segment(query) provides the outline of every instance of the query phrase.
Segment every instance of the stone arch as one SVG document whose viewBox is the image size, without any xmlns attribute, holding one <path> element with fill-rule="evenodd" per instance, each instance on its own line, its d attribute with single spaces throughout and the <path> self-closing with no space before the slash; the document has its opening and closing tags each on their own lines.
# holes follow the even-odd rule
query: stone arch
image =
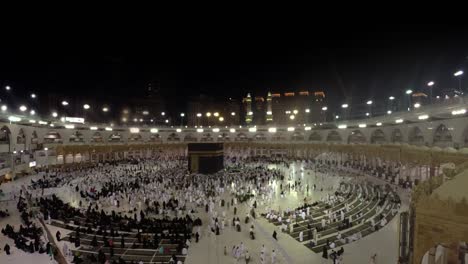
<svg viewBox="0 0 468 264">
<path fill-rule="evenodd" d="M 48 131 L 44 137 L 44 143 L 62 143 L 62 139 L 60 133 L 59 133 L 56 131 Z"/>
<path fill-rule="evenodd" d="M 255 133 L 254 140 L 257 141 L 266 141 L 266 136 L 262 133 L 257 133 L 256 135 Z"/>
<path fill-rule="evenodd" d="M 157 134 L 151 134 L 149 138 L 149 142 L 162 142 L 162 138 L 161 138 L 160 134 L 156 133 Z"/>
<path fill-rule="evenodd" d="M 184 142 L 196 142 L 199 140 L 191 133 L 187 133 L 189 134 L 186 134 L 184 138 Z"/>
<path fill-rule="evenodd" d="M 273 135 L 271 140 L 274 141 L 286 141 L 287 139 L 284 133 L 280 132 L 278 133 L 276 133 Z"/>
<path fill-rule="evenodd" d="M 424 136 L 420 128 L 416 126 L 410 130 L 408 137 L 408 142 L 409 144 L 418 145 L 424 145 Z"/>
<path fill-rule="evenodd" d="M 342 142 L 342 140 L 341 136 L 337 131 L 333 130 L 328 133 L 326 141 L 329 142 Z"/>
<path fill-rule="evenodd" d="M 304 135 L 303 133 L 299 131 L 296 131 L 292 134 L 291 139 L 293 141 L 304 141 Z"/>
<path fill-rule="evenodd" d="M 385 134 L 382 129 L 377 129 L 373 131 L 371 135 L 370 142 L 373 144 L 382 144 L 386 142 L 386 139 Z"/>
<path fill-rule="evenodd" d="M 202 136 L 201 141 L 204 142 L 210 142 L 214 141 L 214 140 L 211 134 L 209 133 L 204 133 Z"/>
<path fill-rule="evenodd" d="M 21 128 L 18 133 L 16 143 L 19 144 L 26 144 L 26 136 L 22 128 Z"/>
<path fill-rule="evenodd" d="M 247 138 L 246 134 L 241 132 L 242 133 L 238 133 L 236 136 L 235 141 L 248 141 L 248 136 Z"/>
<path fill-rule="evenodd" d="M 361 144 L 362 144 L 366 143 L 366 139 L 363 133 L 359 130 L 353 130 L 349 136 L 348 137 L 348 143 Z"/>
<path fill-rule="evenodd" d="M 111 134 L 108 139 L 108 142 L 120 142 L 122 141 L 122 137 L 120 133 L 116 132 L 115 132 Z"/>
<path fill-rule="evenodd" d="M 91 142 L 98 143 L 102 143 L 104 141 L 102 136 L 101 133 L 96 131 L 97 132 L 94 132 L 93 136 L 92 134 Z"/>
<path fill-rule="evenodd" d="M 311 141 L 322 141 L 322 137 L 318 132 L 314 131 L 315 132 L 312 132 L 309 136 L 308 140 Z"/>
<path fill-rule="evenodd" d="M 75 132 L 71 134 L 69 138 L 69 142 L 84 142 L 84 138 L 83 134 L 79 131 L 75 131 Z"/>
<path fill-rule="evenodd" d="M 132 133 L 129 138 L 129 141 L 132 142 L 139 142 L 143 141 L 142 136 L 140 133 Z"/>
<path fill-rule="evenodd" d="M 403 135 L 400 129 L 397 128 L 393 130 L 391 136 L 391 142 L 394 143 L 402 143 L 403 141 Z"/>
<path fill-rule="evenodd" d="M 31 144 L 37 144 L 39 143 L 39 139 L 36 131 L 33 131 L 31 135 Z"/>
<path fill-rule="evenodd" d="M 11 132 L 8 126 L 3 126 L 0 130 L 0 144 L 10 144 L 10 140 Z"/>
<path fill-rule="evenodd" d="M 175 133 L 172 133 L 168 136 L 167 141 L 172 142 L 179 142 L 180 140 L 180 139 L 179 135 Z"/>
<path fill-rule="evenodd" d="M 228 133 L 221 133 L 223 134 L 219 134 L 217 140 L 219 142 L 223 142 L 230 141 L 230 138 Z"/>
<path fill-rule="evenodd" d="M 440 124 L 436 129 L 434 133 L 433 140 L 433 144 L 434 146 L 443 147 L 451 147 L 453 142 L 452 135 L 450 131 L 444 124 Z"/>
</svg>

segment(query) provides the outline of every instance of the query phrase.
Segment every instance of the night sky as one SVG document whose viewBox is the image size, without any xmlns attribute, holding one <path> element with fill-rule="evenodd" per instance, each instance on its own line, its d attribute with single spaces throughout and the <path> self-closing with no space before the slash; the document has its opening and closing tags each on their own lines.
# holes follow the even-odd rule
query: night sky
<svg viewBox="0 0 468 264">
<path fill-rule="evenodd" d="M 265 95 L 267 91 L 324 90 L 331 101 L 341 103 L 346 97 L 353 96 L 363 100 L 402 95 L 405 89 L 422 90 L 430 79 L 436 82 L 435 93 L 442 88 L 455 88 L 458 84 L 451 74 L 460 68 L 468 72 L 468 27 L 447 25 L 399 25 L 395 26 L 353 27 L 338 29 L 313 29 L 286 33 L 269 30 L 226 32 L 193 32 L 189 34 L 158 34 L 136 39 L 117 39 L 104 43 L 83 37 L 80 41 L 56 41 L 48 40 L 31 45 L 27 42 L 2 46 L 0 53 L 0 84 L 13 86 L 17 96 L 26 95 L 33 91 L 40 95 L 47 93 L 88 96 L 109 101 L 118 98 L 122 99 L 141 96 L 148 81 L 160 81 L 162 94 L 173 108 L 183 108 L 189 96 L 203 93 L 215 96 L 240 98 L 248 92 L 258 95 Z"/>
</svg>

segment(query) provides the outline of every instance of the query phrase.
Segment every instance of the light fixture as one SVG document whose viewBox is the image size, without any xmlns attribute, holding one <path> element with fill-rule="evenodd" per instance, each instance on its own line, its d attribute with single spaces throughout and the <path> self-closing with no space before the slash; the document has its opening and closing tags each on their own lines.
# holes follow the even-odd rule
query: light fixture
<svg viewBox="0 0 468 264">
<path fill-rule="evenodd" d="M 454 73 L 454 75 L 455 77 L 463 75 L 464 72 L 461 70 L 460 70 Z"/>
<path fill-rule="evenodd" d="M 131 127 L 130 129 L 129 127 L 129 132 L 135 134 L 135 133 L 139 133 L 140 131 L 140 129 L 136 127 Z"/>
<path fill-rule="evenodd" d="M 425 120 L 429 118 L 429 116 L 427 115 L 422 115 L 418 116 L 418 119 L 421 120 Z"/>
<path fill-rule="evenodd" d="M 250 111 L 246 114 L 249 115 L 250 115 L 250 116 L 254 114 L 252 113 L 254 112 Z"/>
<path fill-rule="evenodd" d="M 167 119 L 166 118 L 165 123 L 169 123 L 169 120 Z"/>
<path fill-rule="evenodd" d="M 421 107 L 421 104 L 420 103 L 416 103 L 415 102 L 414 107 L 417 108 Z"/>
<path fill-rule="evenodd" d="M 161 112 L 161 115 L 164 116 L 165 116 L 165 112 Z"/>
<path fill-rule="evenodd" d="M 2 111 L 5 111 L 9 108 L 5 105 L 2 105 L 1 108 Z"/>
<path fill-rule="evenodd" d="M 46 151 L 48 151 L 48 148 L 46 147 L 43 149 Z"/>
<path fill-rule="evenodd" d="M 277 129 L 276 127 L 270 127 L 269 129 L 268 127 L 268 132 L 272 133 L 276 133 Z"/>
<path fill-rule="evenodd" d="M 21 121 L 21 118 L 14 116 L 9 116 L 8 119 L 10 122 L 17 122 Z"/>
<path fill-rule="evenodd" d="M 361 128 L 365 128 L 368 126 L 365 124 L 359 124 L 358 127 Z"/>
<path fill-rule="evenodd" d="M 390 100 L 394 100 L 396 98 L 394 96 L 390 96 L 389 99 Z"/>
<path fill-rule="evenodd" d="M 122 120 L 122 122 L 127 122 L 129 120 L 125 117 L 123 117 Z"/>
<path fill-rule="evenodd" d="M 213 127 L 212 132 L 217 133 L 221 130 L 218 128 L 214 128 Z"/>
<path fill-rule="evenodd" d="M 247 130 L 250 132 L 256 132 L 257 130 L 257 128 L 255 127 L 251 127 Z"/>
<path fill-rule="evenodd" d="M 158 133 L 158 129 L 156 128 L 151 128 L 150 131 L 150 133 Z"/>
<path fill-rule="evenodd" d="M 286 114 L 291 114 L 291 111 L 287 110 L 289 111 L 285 111 Z"/>
<path fill-rule="evenodd" d="M 182 129 L 178 128 L 179 129 L 176 129 L 177 134 L 178 133 L 182 132 Z"/>
<path fill-rule="evenodd" d="M 149 115 L 149 111 L 146 110 L 141 113 L 144 115 Z"/>
<path fill-rule="evenodd" d="M 23 112 L 27 110 L 27 107 L 23 105 L 22 104 L 19 108 L 20 111 Z"/>
<path fill-rule="evenodd" d="M 31 123 L 35 124 L 36 122 L 36 120 L 29 120 L 29 123 Z"/>
<path fill-rule="evenodd" d="M 90 105 L 89 104 L 85 104 L 84 103 L 83 108 L 86 110 L 90 109 Z"/>
<path fill-rule="evenodd" d="M 290 115 L 289 119 L 290 118 L 292 120 L 296 119 L 295 118 L 295 116 L 294 115 Z"/>
<path fill-rule="evenodd" d="M 6 87 L 5 85 L 5 89 L 8 91 L 12 90 L 11 89 L 11 87 L 7 85 Z"/>
<path fill-rule="evenodd" d="M 217 113 L 216 111 L 213 115 L 216 117 L 220 116 L 219 115 L 218 111 Z"/>
<path fill-rule="evenodd" d="M 207 117 L 211 117 L 211 112 L 207 112 L 206 115 Z"/>
<path fill-rule="evenodd" d="M 143 122 L 143 119 L 141 118 L 140 117 L 139 122 Z"/>
<path fill-rule="evenodd" d="M 41 125 L 47 125 L 48 123 L 44 121 L 39 121 L 38 123 Z"/>
<path fill-rule="evenodd" d="M 342 106 L 341 107 L 345 109 L 348 108 L 349 105 L 347 104 L 342 104 Z"/>
<path fill-rule="evenodd" d="M 429 86 L 433 86 L 435 83 L 432 81 L 431 81 L 426 84 Z"/>
<path fill-rule="evenodd" d="M 272 111 L 267 111 L 267 115 L 272 115 Z"/>
<path fill-rule="evenodd" d="M 231 116 L 235 116 L 237 114 L 235 112 L 231 112 Z"/>
<path fill-rule="evenodd" d="M 104 112 L 108 112 L 109 110 L 109 108 L 107 107 L 103 107 L 102 110 Z"/>
<path fill-rule="evenodd" d="M 72 124 L 66 124 L 64 127 L 67 129 L 73 129 L 76 127 Z"/>
<path fill-rule="evenodd" d="M 374 101 L 370 100 L 366 102 L 367 105 L 371 105 L 374 103 L 372 102 Z"/>
<path fill-rule="evenodd" d="M 335 118 L 338 119 L 340 118 L 339 115 L 336 115 Z"/>
<path fill-rule="evenodd" d="M 396 119 L 398 120 L 395 120 L 395 123 L 399 124 L 397 123 L 403 123 L 404 120 L 402 119 Z"/>
<path fill-rule="evenodd" d="M 70 105 L 69 104 L 68 102 L 64 100 L 64 102 L 63 100 L 61 104 L 64 106 Z"/>
<path fill-rule="evenodd" d="M 35 115 L 35 110 L 30 110 L 30 115 Z"/>
<path fill-rule="evenodd" d="M 52 123 L 48 126 L 52 127 L 56 126 Z"/>
<path fill-rule="evenodd" d="M 223 117 L 219 117 L 219 121 L 222 122 L 224 121 L 224 118 Z"/>
<path fill-rule="evenodd" d="M 293 127 L 289 127 L 288 126 L 287 131 L 291 132 L 295 130 L 295 128 Z"/>
<path fill-rule="evenodd" d="M 58 113 L 57 112 L 53 112 L 52 115 L 54 118 L 58 117 Z"/>
<path fill-rule="evenodd" d="M 183 117 L 185 116 L 185 113 L 180 113 L 180 116 Z"/>
<path fill-rule="evenodd" d="M 112 131 L 113 130 L 112 127 L 105 127 L 105 130 L 108 131 Z"/>
<path fill-rule="evenodd" d="M 376 126 L 382 126 L 382 124 L 383 123 L 380 122 L 376 123 Z"/>
<path fill-rule="evenodd" d="M 307 113 L 310 113 L 310 109 L 305 109 L 306 114 Z"/>
<path fill-rule="evenodd" d="M 392 114 L 392 112 L 393 111 L 389 110 L 388 109 L 387 114 Z"/>
<path fill-rule="evenodd" d="M 229 131 L 231 132 L 229 133 L 235 133 L 236 131 L 236 129 L 232 128 L 231 127 Z"/>
<path fill-rule="evenodd" d="M 466 113 L 467 112 L 466 109 L 460 109 L 452 111 L 452 115 L 462 115 Z"/>
<path fill-rule="evenodd" d="M 327 111 L 328 108 L 325 106 L 323 108 L 322 106 L 322 111 Z"/>
<path fill-rule="evenodd" d="M 305 127 L 304 129 L 305 131 L 309 131 L 313 128 L 309 127 Z"/>
<path fill-rule="evenodd" d="M 296 116 L 298 114 L 298 110 L 293 110 L 293 112 Z"/>
<path fill-rule="evenodd" d="M 31 96 L 31 98 L 35 99 L 36 98 L 36 94 L 32 93 Z"/>
<path fill-rule="evenodd" d="M 370 116 L 370 112 L 369 114 L 367 111 L 366 116 Z"/>
<path fill-rule="evenodd" d="M 196 115 L 197 117 L 201 117 L 203 115 L 201 113 L 197 113 Z"/>
<path fill-rule="evenodd" d="M 338 125 L 338 128 L 341 129 L 346 129 L 347 127 L 347 125 L 345 124 L 341 124 L 343 125 Z"/>
<path fill-rule="evenodd" d="M 90 130 L 98 130 L 98 127 L 94 126 L 92 126 L 91 125 Z"/>
<path fill-rule="evenodd" d="M 204 129 L 200 128 L 199 127 L 196 131 L 199 133 L 203 133 L 204 131 Z"/>
<path fill-rule="evenodd" d="M 413 91 L 409 89 L 407 91 L 406 89 L 406 94 L 408 94 L 408 95 L 412 93 Z"/>
</svg>

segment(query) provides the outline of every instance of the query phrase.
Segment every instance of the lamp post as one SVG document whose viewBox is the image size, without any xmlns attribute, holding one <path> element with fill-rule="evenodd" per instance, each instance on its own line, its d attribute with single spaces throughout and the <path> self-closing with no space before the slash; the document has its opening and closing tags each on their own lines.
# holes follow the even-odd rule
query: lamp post
<svg viewBox="0 0 468 264">
<path fill-rule="evenodd" d="M 329 109 L 327 108 L 329 107 L 325 106 L 321 108 L 323 117 L 323 121 L 326 122 L 326 111 Z"/>
<path fill-rule="evenodd" d="M 427 85 L 429 88 L 430 104 L 434 103 L 433 102 L 433 87 L 435 83 L 434 81 L 431 81 L 427 83 Z"/>
<path fill-rule="evenodd" d="M 414 92 L 410 89 L 409 89 L 405 92 L 408 96 L 408 111 L 410 111 L 411 105 L 411 94 Z"/>
<path fill-rule="evenodd" d="M 347 108 L 348 110 L 349 105 L 345 103 L 346 104 L 342 104 L 342 106 L 341 106 L 343 110 L 343 114 L 345 121 L 348 117 L 348 113 Z"/>
<path fill-rule="evenodd" d="M 180 113 L 181 121 L 181 128 L 183 125 L 183 118 L 184 120 L 185 113 Z"/>
<path fill-rule="evenodd" d="M 371 117 L 372 115 L 372 107 L 373 101 L 371 100 L 369 100 L 365 103 L 369 106 L 369 110 L 368 114 L 369 113 L 368 116 L 366 113 L 366 117 L 367 116 Z"/>
<path fill-rule="evenodd" d="M 456 72 L 455 71 L 454 76 L 458 78 L 459 82 L 459 89 L 461 93 L 462 91 L 462 75 L 465 73 L 461 70 L 460 70 Z"/>
</svg>

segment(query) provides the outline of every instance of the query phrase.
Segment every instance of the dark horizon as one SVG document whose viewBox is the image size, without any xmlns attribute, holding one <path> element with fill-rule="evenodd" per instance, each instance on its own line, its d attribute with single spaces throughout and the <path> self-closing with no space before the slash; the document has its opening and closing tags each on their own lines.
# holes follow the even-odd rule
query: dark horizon
<svg viewBox="0 0 468 264">
<path fill-rule="evenodd" d="M 0 60 L 0 84 L 14 87 L 16 97 L 27 97 L 31 91 L 41 96 L 52 93 L 68 96 L 92 97 L 110 101 L 116 97 L 119 101 L 142 96 L 148 82 L 159 82 L 163 96 L 174 111 L 185 108 L 188 98 L 203 93 L 218 98 L 232 98 L 240 99 L 249 92 L 253 95 L 265 96 L 268 91 L 281 92 L 306 90 L 313 91 L 320 90 L 325 92 L 331 104 L 338 104 L 350 96 L 364 100 L 403 95 L 404 90 L 425 91 L 427 81 L 436 81 L 434 93 L 446 88 L 458 88 L 458 82 L 452 75 L 456 70 L 466 68 L 468 51 L 468 27 L 447 25 L 425 26 L 418 25 L 406 26 L 399 25 L 368 30 L 355 28 L 342 31 L 307 32 L 308 38 L 281 34 L 268 36 L 244 37 L 235 35 L 216 38 L 185 38 L 166 40 L 153 45 L 143 45 L 133 44 L 122 50 L 112 47 L 105 49 L 76 45 L 19 47 L 2 49 Z"/>
</svg>

